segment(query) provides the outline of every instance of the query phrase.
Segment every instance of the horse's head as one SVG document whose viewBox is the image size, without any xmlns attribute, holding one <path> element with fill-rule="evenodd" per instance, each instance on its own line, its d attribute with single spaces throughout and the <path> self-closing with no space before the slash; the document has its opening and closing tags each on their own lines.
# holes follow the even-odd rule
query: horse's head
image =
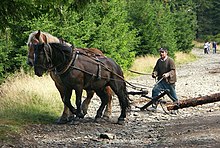
<svg viewBox="0 0 220 148">
<path fill-rule="evenodd" d="M 40 31 L 36 31 L 30 34 L 29 36 L 27 46 L 28 44 L 28 55 L 27 64 L 31 66 L 33 66 L 34 62 L 34 45 L 38 44 L 39 43 L 47 43 L 47 36 L 39 30 Z"/>
<path fill-rule="evenodd" d="M 60 40 L 56 37 L 48 33 L 44 32 L 42 32 L 39 30 L 40 31 L 36 31 L 30 34 L 28 40 L 27 44 L 28 46 L 28 55 L 27 64 L 31 66 L 33 66 L 34 62 L 34 45 L 40 43 L 61 43 L 71 47 L 72 45 L 66 42 L 62 39 L 63 40 Z"/>
<path fill-rule="evenodd" d="M 40 77 L 41 75 L 42 77 L 43 73 L 47 71 L 51 66 L 51 59 L 52 53 L 51 48 L 49 44 L 41 43 L 43 44 L 37 44 L 33 45 L 34 51 L 34 70 L 36 75 Z"/>
</svg>

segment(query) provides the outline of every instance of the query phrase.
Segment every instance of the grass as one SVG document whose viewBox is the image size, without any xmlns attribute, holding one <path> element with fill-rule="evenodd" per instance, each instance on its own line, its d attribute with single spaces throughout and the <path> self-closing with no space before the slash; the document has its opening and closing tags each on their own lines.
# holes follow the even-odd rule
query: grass
<svg viewBox="0 0 220 148">
<path fill-rule="evenodd" d="M 134 71 L 140 72 L 151 75 L 154 65 L 155 67 L 156 62 L 159 57 L 159 55 L 157 56 L 147 56 L 137 57 L 132 66 L 130 69 Z M 191 53 L 189 53 L 177 52 L 175 55 L 175 62 L 176 66 L 189 62 L 195 61 L 197 57 Z M 125 77 L 129 79 L 130 78 L 137 76 L 139 75 L 137 74 L 135 74 L 128 71 L 125 72 Z"/>
<path fill-rule="evenodd" d="M 58 91 L 55 86 L 53 80 L 47 74 L 40 78 L 31 74 L 26 74 L 21 70 L 20 72 L 16 73 L 8 78 L 4 83 L 0 85 L 0 141 L 10 141 L 9 134 L 12 133 L 13 135 L 20 132 L 24 126 L 35 123 L 48 124 L 54 123 L 55 120 L 61 115 L 63 108 L 63 104 L 60 98 Z M 143 57 L 138 57 L 131 68 L 132 70 L 150 74 L 159 56 L 147 56 Z M 184 63 L 195 60 L 197 58 L 191 54 L 186 54 L 180 52 L 176 54 L 176 60 L 177 66 Z M 125 72 L 125 76 L 127 80 L 127 78 L 137 76 L 137 74 L 133 74 L 129 72 Z"/>
<path fill-rule="evenodd" d="M 6 136 L 6 133 L 10 132 L 15 133 L 22 129 L 23 125 L 27 125 L 33 123 L 52 123 L 58 118 L 62 111 L 63 106 L 58 92 L 55 87 L 54 83 L 49 76 L 45 76 L 41 78 L 27 74 L 21 71 L 22 72 L 17 73 L 13 76 L 7 79 L 4 83 L 0 85 L 0 120 L 0 140 L 4 140 Z"/>
<path fill-rule="evenodd" d="M 154 56 L 140 56 L 142 57 L 137 57 L 130 69 L 130 70 L 143 73 L 147 74 L 151 74 L 153 68 L 155 64 L 158 57 Z M 132 73 L 128 71 L 124 71 L 126 72 L 124 74 L 127 79 L 129 79 L 136 76 L 139 76 L 139 74 Z"/>
<path fill-rule="evenodd" d="M 193 41 L 194 46 L 195 48 L 199 48 L 203 49 L 204 47 L 204 43 L 195 41 Z"/>
<path fill-rule="evenodd" d="M 178 52 L 175 54 L 176 58 L 175 62 L 177 67 L 182 64 L 183 64 L 194 61 L 198 58 L 197 57 L 191 53 L 187 54 L 188 53 Z"/>
</svg>

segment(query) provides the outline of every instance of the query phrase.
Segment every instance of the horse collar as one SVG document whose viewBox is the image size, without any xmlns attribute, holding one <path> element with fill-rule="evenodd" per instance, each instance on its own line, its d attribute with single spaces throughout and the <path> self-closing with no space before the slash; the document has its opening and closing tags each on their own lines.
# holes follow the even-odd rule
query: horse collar
<svg viewBox="0 0 220 148">
<path fill-rule="evenodd" d="M 70 60 L 66 66 L 67 67 L 65 67 L 60 71 L 58 71 L 55 67 L 55 74 L 57 75 L 61 75 L 65 73 L 70 67 L 73 63 L 73 66 L 78 57 L 79 51 L 76 51 L 74 55 L 74 53 L 72 50 L 72 55 L 70 59 Z"/>
</svg>

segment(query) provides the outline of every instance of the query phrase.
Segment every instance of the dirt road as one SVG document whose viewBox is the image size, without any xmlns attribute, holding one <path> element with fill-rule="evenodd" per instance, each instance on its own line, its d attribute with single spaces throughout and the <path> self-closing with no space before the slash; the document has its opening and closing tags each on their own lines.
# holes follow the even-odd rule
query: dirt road
<svg viewBox="0 0 220 148">
<path fill-rule="evenodd" d="M 192 108 L 180 109 L 178 115 L 165 114 L 161 108 L 159 108 L 157 113 L 146 111 L 141 111 L 133 106 L 128 116 L 127 122 L 124 126 L 115 124 L 120 110 L 117 99 L 114 97 L 113 104 L 113 115 L 109 122 L 103 120 L 100 124 L 93 121 L 99 102 L 99 98 L 94 98 L 89 108 L 89 114 L 83 119 L 81 124 L 77 125 L 58 125 L 54 124 L 50 125 L 34 125 L 28 126 L 24 132 L 20 136 L 16 144 L 6 145 L 2 147 L 127 147 L 197 147 L 220 147 L 220 102 L 212 103 Z M 202 50 L 197 49 L 197 50 L 192 51 L 200 57 L 197 61 L 177 67 L 178 81 L 176 87 L 177 93 L 180 99 L 184 99 L 206 95 L 220 92 L 220 88 L 219 84 L 220 80 L 220 58 L 219 54 L 214 54 L 204 55 Z M 156 82 L 149 76 L 141 76 L 131 81 L 152 86 Z M 107 133 L 110 139 L 100 138 L 102 133 Z M 131 98 L 135 100 L 140 99 L 138 95 Z M 136 104 L 141 106 L 144 104 Z M 152 87 L 148 89 L 151 91 Z M 169 98 L 165 98 L 166 101 Z"/>
</svg>

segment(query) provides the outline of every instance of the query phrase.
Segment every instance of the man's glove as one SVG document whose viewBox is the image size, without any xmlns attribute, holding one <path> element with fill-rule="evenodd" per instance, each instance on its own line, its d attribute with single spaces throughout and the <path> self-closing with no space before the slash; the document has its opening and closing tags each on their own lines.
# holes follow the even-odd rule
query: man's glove
<svg viewBox="0 0 220 148">
<path fill-rule="evenodd" d="M 156 78 L 157 76 L 155 72 L 153 72 L 152 75 L 153 78 Z"/>
<path fill-rule="evenodd" d="M 165 73 L 162 75 L 164 78 L 168 78 L 169 77 L 169 73 Z"/>
</svg>

